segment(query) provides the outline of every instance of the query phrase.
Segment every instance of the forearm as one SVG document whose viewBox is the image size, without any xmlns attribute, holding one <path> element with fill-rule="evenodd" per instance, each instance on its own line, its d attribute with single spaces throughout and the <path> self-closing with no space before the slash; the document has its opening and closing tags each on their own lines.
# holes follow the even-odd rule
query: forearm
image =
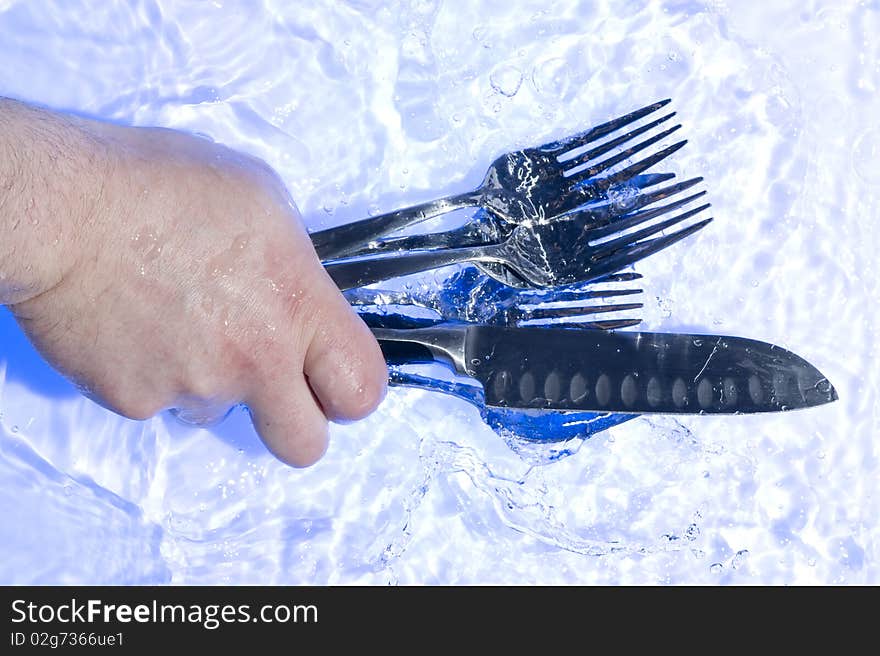
<svg viewBox="0 0 880 656">
<path fill-rule="evenodd" d="M 78 243 L 82 232 L 99 202 L 106 169 L 104 151 L 101 141 L 90 127 L 91 122 L 36 108 L 17 101 L 0 98 L 0 304 L 15 304 L 32 298 L 58 285 L 77 261 Z"/>
</svg>

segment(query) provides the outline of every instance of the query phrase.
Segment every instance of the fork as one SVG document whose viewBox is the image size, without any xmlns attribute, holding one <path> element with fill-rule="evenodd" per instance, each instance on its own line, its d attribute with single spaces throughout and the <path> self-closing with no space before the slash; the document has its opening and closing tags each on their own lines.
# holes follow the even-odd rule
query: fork
<svg viewBox="0 0 880 656">
<path fill-rule="evenodd" d="M 512 225 L 496 219 L 494 214 L 480 209 L 471 221 L 460 227 L 444 232 L 385 238 L 375 241 L 353 254 L 357 256 L 420 250 L 462 248 L 500 241 L 509 236 L 513 229 Z M 702 177 L 671 185 L 652 192 L 637 194 L 624 204 L 606 197 L 607 203 L 589 207 L 589 215 L 596 228 L 604 227 L 626 214 L 681 192 L 702 181 Z M 528 288 L 533 286 L 504 265 L 486 262 L 477 264 L 485 273 L 511 287 Z M 633 186 L 634 190 L 647 188 L 674 177 L 674 174 L 649 174 L 637 177 L 641 180 L 632 180 L 639 186 Z"/>
<path fill-rule="evenodd" d="M 356 288 L 343 293 L 351 305 L 362 310 L 371 307 L 418 307 L 432 311 L 442 320 L 476 322 L 491 325 L 524 325 L 564 320 L 567 326 L 608 330 L 634 326 L 642 321 L 638 318 L 622 318 L 598 320 L 586 320 L 593 315 L 628 311 L 643 308 L 643 302 L 593 304 L 597 300 L 603 301 L 642 293 L 642 289 L 628 288 L 595 289 L 593 285 L 578 285 L 548 293 L 544 290 L 521 290 L 510 287 L 487 276 L 474 267 L 469 267 L 451 276 L 442 286 L 427 288 L 421 291 Z M 608 276 L 598 282 L 606 283 L 627 282 L 641 278 L 640 273 L 624 272 Z M 567 305 L 559 307 L 546 307 L 549 303 Z M 362 317 L 371 314 L 363 311 Z M 373 323 L 380 321 L 373 316 Z"/>
<path fill-rule="evenodd" d="M 707 203 L 666 220 L 634 232 L 627 232 L 607 241 L 597 241 L 637 226 L 692 202 L 706 193 L 700 192 L 679 200 L 611 219 L 602 209 L 596 210 L 589 208 L 558 217 L 547 223 L 524 223 L 515 227 L 508 237 L 497 243 L 444 250 L 414 252 L 391 256 L 331 262 L 324 266 L 341 290 L 364 286 L 388 279 L 454 264 L 469 262 L 502 263 L 531 286 L 545 288 L 595 280 L 624 268 L 679 241 L 705 227 L 713 218 L 708 218 L 664 236 L 649 238 L 709 208 Z M 695 184 L 694 180 L 680 184 Z"/>
<path fill-rule="evenodd" d="M 389 385 L 397 387 L 405 387 L 439 392 L 459 398 L 476 407 L 480 412 L 482 421 L 505 440 L 513 438 L 525 439 L 532 442 L 551 443 L 565 442 L 578 438 L 582 439 L 639 416 L 635 414 L 626 414 L 583 412 L 521 411 L 507 408 L 485 406 L 483 389 L 478 386 L 455 381 L 441 380 L 404 370 L 392 364 L 389 368 Z M 566 456 L 568 452 L 561 452 L 558 456 Z"/>
<path fill-rule="evenodd" d="M 512 231 L 514 225 L 483 209 L 479 209 L 467 223 L 451 230 L 441 232 L 413 234 L 405 236 L 379 237 L 347 253 L 345 257 L 358 257 L 384 254 L 393 251 L 427 250 L 473 246 L 502 239 Z M 628 181 L 625 188 L 635 192 L 652 187 L 675 177 L 674 173 L 655 173 L 635 176 Z M 616 189 L 612 187 L 597 197 L 596 201 L 606 201 L 621 214 L 634 209 L 633 202 L 623 204 L 609 196 L 609 192 Z M 642 201 L 642 197 L 635 196 L 640 206 L 654 201 Z"/>
<path fill-rule="evenodd" d="M 593 180 L 599 174 L 612 168 L 682 127 L 677 125 L 598 162 L 593 161 L 674 117 L 674 112 L 583 152 L 578 152 L 581 148 L 641 119 L 668 104 L 670 100 L 666 99 L 583 132 L 533 148 L 510 152 L 499 157 L 491 164 L 478 189 L 312 233 L 311 239 L 321 260 L 332 260 L 352 254 L 359 248 L 383 236 L 417 223 L 454 210 L 469 207 L 481 207 L 496 214 L 500 219 L 516 226 L 525 222 L 540 221 L 575 209 L 600 197 L 611 187 L 638 175 L 683 146 L 687 142 L 681 141 L 612 174 Z"/>
</svg>

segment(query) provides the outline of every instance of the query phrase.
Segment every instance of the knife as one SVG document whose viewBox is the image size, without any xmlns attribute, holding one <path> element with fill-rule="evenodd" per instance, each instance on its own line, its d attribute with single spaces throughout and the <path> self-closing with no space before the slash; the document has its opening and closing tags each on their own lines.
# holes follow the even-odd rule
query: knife
<svg viewBox="0 0 880 656">
<path fill-rule="evenodd" d="M 372 327 L 389 364 L 441 362 L 482 384 L 487 406 L 529 409 L 610 412 L 636 414 L 733 414 L 784 411 L 825 404 L 838 399 L 836 390 L 822 373 L 797 355 L 775 345 L 751 339 L 731 336 L 637 332 L 613 332 L 551 327 L 517 327 L 445 322 L 424 327 L 408 328 Z"/>
</svg>

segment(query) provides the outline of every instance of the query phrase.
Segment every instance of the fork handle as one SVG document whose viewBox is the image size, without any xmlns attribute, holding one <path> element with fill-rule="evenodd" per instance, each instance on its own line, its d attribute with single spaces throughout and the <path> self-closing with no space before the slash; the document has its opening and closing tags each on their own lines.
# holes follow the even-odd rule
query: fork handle
<svg viewBox="0 0 880 656">
<path fill-rule="evenodd" d="M 475 260 L 486 261 L 502 261 L 496 255 L 499 245 L 486 245 L 480 246 L 434 251 L 413 252 L 372 258 L 344 260 L 325 264 L 324 268 L 342 291 L 428 270 Z"/>
<path fill-rule="evenodd" d="M 397 231 L 417 223 L 454 210 L 478 205 L 482 197 L 476 192 L 469 192 L 464 194 L 454 195 L 353 222 L 339 226 L 311 233 L 311 240 L 321 260 L 327 260 L 344 257 L 351 254 L 359 248 L 389 233 Z"/>
<path fill-rule="evenodd" d="M 503 235 L 490 235 L 488 230 L 481 230 L 482 222 L 471 221 L 451 230 L 435 233 L 418 234 L 396 237 L 381 238 L 347 253 L 345 257 L 377 255 L 391 252 L 459 248 L 480 245 L 503 237 Z"/>
</svg>

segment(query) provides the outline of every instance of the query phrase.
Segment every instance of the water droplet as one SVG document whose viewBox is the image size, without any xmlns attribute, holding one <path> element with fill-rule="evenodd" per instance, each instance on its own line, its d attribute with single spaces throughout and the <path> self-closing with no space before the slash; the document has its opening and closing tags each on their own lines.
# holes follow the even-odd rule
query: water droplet
<svg viewBox="0 0 880 656">
<path fill-rule="evenodd" d="M 499 93 L 507 97 L 512 97 L 516 95 L 522 83 L 522 73 L 518 68 L 508 65 L 502 65 L 495 69 L 490 75 L 490 83 L 493 89 Z"/>
<path fill-rule="evenodd" d="M 19 428 L 17 425 L 13 425 L 11 428 L 11 432 L 13 433 L 17 433 L 19 432 Z"/>
<path fill-rule="evenodd" d="M 717 575 L 721 574 L 723 570 L 723 565 L 717 562 L 710 565 L 710 572 Z"/>
<path fill-rule="evenodd" d="M 639 196 L 639 191 L 636 187 L 629 185 L 622 185 L 611 187 L 607 193 L 609 201 L 616 207 L 620 209 L 628 209 L 634 205 L 636 200 Z"/>
</svg>

